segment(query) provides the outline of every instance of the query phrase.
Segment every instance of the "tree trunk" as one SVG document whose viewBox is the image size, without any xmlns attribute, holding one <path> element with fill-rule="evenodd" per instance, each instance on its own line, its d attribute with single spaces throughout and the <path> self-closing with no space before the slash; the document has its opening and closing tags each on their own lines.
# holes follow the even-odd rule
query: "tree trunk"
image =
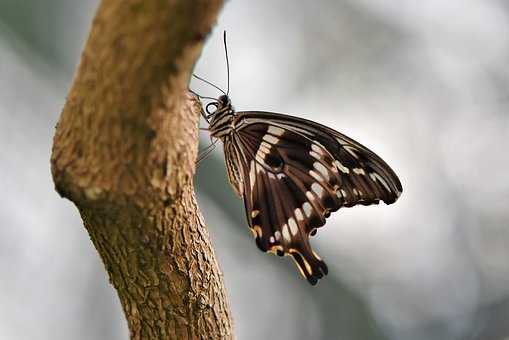
<svg viewBox="0 0 509 340">
<path fill-rule="evenodd" d="M 193 189 L 193 178 L 197 152 L 200 103 L 186 89 L 195 62 L 222 6 L 222 0 L 197 1 L 181 0 L 103 0 L 97 11 L 81 61 L 56 130 L 51 161 L 54 181 L 58 192 L 76 204 L 91 238 L 107 269 L 110 281 L 117 290 L 129 327 L 131 339 L 232 339 L 232 324 L 222 277 L 201 215 L 198 209 Z"/>
</svg>

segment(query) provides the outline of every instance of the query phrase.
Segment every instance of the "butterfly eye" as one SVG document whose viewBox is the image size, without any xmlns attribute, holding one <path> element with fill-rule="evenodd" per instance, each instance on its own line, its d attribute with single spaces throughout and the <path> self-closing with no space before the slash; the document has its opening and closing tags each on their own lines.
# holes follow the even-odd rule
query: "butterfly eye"
<svg viewBox="0 0 509 340">
<path fill-rule="evenodd" d="M 216 102 L 212 102 L 206 105 L 206 110 L 207 114 L 211 115 L 212 114 L 216 111 L 218 107 L 218 103 Z M 213 111 L 210 111 L 209 107 L 212 106 L 214 107 Z"/>
<path fill-rule="evenodd" d="M 221 95 L 218 99 L 219 103 L 222 105 L 228 104 L 230 100 L 228 96 L 226 95 Z"/>
</svg>

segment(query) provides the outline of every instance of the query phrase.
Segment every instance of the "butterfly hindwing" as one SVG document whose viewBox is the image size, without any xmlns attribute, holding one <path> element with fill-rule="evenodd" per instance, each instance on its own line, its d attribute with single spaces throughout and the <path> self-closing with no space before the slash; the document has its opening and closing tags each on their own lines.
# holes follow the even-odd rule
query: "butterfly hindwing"
<svg viewBox="0 0 509 340">
<path fill-rule="evenodd" d="M 292 257 L 305 277 L 313 284 L 327 272 L 326 265 L 311 248 L 308 235 L 315 233 L 315 229 L 325 224 L 325 218 L 338 209 L 343 203 L 343 199 L 339 193 L 341 176 L 334 164 L 334 158 L 322 147 L 313 147 L 313 142 L 292 131 L 287 130 L 264 123 L 247 124 L 232 136 L 232 140 L 225 140 L 225 148 L 234 145 L 241 157 L 240 161 L 244 188 L 244 199 L 247 217 L 258 246 L 261 250 Z M 315 152 L 315 157 L 310 157 L 310 151 Z"/>
</svg>

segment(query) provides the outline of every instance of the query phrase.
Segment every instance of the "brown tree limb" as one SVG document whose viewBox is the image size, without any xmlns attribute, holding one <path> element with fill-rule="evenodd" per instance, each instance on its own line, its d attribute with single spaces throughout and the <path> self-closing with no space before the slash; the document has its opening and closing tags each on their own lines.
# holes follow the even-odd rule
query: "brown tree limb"
<svg viewBox="0 0 509 340">
<path fill-rule="evenodd" d="M 179 0 L 103 0 L 97 11 L 81 61 L 56 130 L 51 161 L 56 191 L 76 204 L 91 238 L 105 265 L 111 282 L 117 291 L 127 319 L 132 339 L 208 339 L 233 338 L 231 317 L 221 274 L 202 218 L 197 206 L 193 189 L 193 179 L 198 140 L 197 127 L 201 106 L 187 91 L 191 71 L 222 6 L 222 0 L 197 1 Z"/>
</svg>

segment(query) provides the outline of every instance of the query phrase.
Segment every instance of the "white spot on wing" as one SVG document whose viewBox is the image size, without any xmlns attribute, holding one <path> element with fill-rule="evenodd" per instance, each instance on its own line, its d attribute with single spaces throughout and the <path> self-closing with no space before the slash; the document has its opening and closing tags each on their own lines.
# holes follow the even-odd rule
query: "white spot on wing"
<svg viewBox="0 0 509 340">
<path fill-rule="evenodd" d="M 322 163 L 318 162 L 314 162 L 313 165 L 314 168 L 320 172 L 327 181 L 329 181 L 329 174 L 327 169 Z"/>
<path fill-rule="evenodd" d="M 304 219 L 304 217 L 300 208 L 296 208 L 294 212 L 295 215 L 298 221 L 303 221 Z"/>
<path fill-rule="evenodd" d="M 307 199 L 311 201 L 315 199 L 314 195 L 309 191 L 307 191 L 306 193 L 306 197 L 309 198 Z"/>
<path fill-rule="evenodd" d="M 260 152 L 257 152 L 257 154 L 255 156 L 256 161 L 261 164 L 263 164 L 266 162 L 264 161 L 265 157 L 264 156 L 260 156 Z"/>
<path fill-rule="evenodd" d="M 346 151 L 353 157 L 356 159 L 358 159 L 358 156 L 355 151 L 354 147 L 353 147 L 349 145 L 345 145 L 343 146 Z"/>
<path fill-rule="evenodd" d="M 325 154 L 324 153 L 322 147 L 318 146 L 318 145 L 314 143 L 311 145 L 311 149 L 315 152 L 321 155 Z"/>
<path fill-rule="evenodd" d="M 390 192 L 391 191 L 390 188 L 384 179 L 377 173 L 371 173 L 370 176 L 374 181 L 378 180 L 384 187 L 386 190 Z"/>
<path fill-rule="evenodd" d="M 309 218 L 311 216 L 312 212 L 312 207 L 310 203 L 309 202 L 305 202 L 302 207 L 302 209 L 303 209 L 306 216 L 307 217 Z"/>
<path fill-rule="evenodd" d="M 281 236 L 281 235 L 280 231 L 275 231 L 274 235 L 276 240 L 280 240 Z"/>
<path fill-rule="evenodd" d="M 259 150 L 263 151 L 263 153 L 269 153 L 270 151 L 271 145 L 267 143 L 264 141 L 263 141 L 260 143 Z"/>
<path fill-rule="evenodd" d="M 273 135 L 278 136 L 282 136 L 285 131 L 281 128 L 273 126 L 269 126 L 269 127 L 267 132 Z"/>
<path fill-rule="evenodd" d="M 365 175 L 365 173 L 364 169 L 360 168 L 355 168 L 354 167 L 353 172 L 360 175 Z"/>
<path fill-rule="evenodd" d="M 314 151 L 310 151 L 309 153 L 311 157 L 318 160 L 321 159 L 321 156 L 317 153 Z"/>
<path fill-rule="evenodd" d="M 313 170 L 310 170 L 309 173 L 316 181 L 322 181 L 322 179 L 318 174 L 318 173 Z"/>
<path fill-rule="evenodd" d="M 321 197 L 324 191 L 323 187 L 319 184 L 316 182 L 311 185 L 311 190 L 317 194 L 317 195 Z"/>
<path fill-rule="evenodd" d="M 294 237 L 296 235 L 298 231 L 298 227 L 296 223 L 294 218 L 292 216 L 290 219 L 289 217 L 288 223 L 291 233 Z"/>
<path fill-rule="evenodd" d="M 255 156 L 256 161 L 262 164 L 264 163 L 265 156 L 270 152 L 270 144 L 267 143 L 263 141 L 260 144 Z"/>
<path fill-rule="evenodd" d="M 278 143 L 279 139 L 279 138 L 273 136 L 268 134 L 266 134 L 263 136 L 263 140 L 264 140 L 274 145 Z"/>
<path fill-rule="evenodd" d="M 249 174 L 251 190 L 253 190 L 255 183 L 256 176 L 255 175 L 256 165 L 254 161 L 252 160 L 250 164 L 250 170 Z"/>
<path fill-rule="evenodd" d="M 340 171 L 341 171 L 346 174 L 350 173 L 349 172 L 349 169 L 342 164 L 342 163 L 337 160 L 335 160 L 334 163 Z"/>
<path fill-rule="evenodd" d="M 269 239 L 270 244 L 271 243 L 274 243 L 275 241 L 274 235 L 273 237 L 272 235 Z"/>
<path fill-rule="evenodd" d="M 286 223 L 284 226 L 283 224 L 282 231 L 283 239 L 287 241 L 288 242 L 292 241 L 291 240 L 291 239 L 289 231 L 288 226 Z"/>
</svg>

